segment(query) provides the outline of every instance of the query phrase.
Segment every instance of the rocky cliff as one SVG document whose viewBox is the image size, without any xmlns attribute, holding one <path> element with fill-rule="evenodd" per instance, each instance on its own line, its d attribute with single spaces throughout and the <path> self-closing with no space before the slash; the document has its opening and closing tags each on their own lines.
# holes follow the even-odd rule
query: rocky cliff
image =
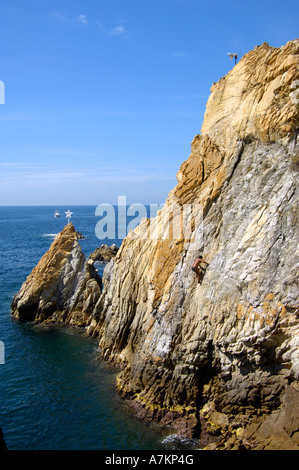
<svg viewBox="0 0 299 470">
<path fill-rule="evenodd" d="M 127 236 L 117 254 L 104 270 L 103 291 L 100 295 L 93 276 L 78 284 L 83 269 L 76 256 L 81 268 L 69 271 L 75 245 L 68 241 L 61 256 L 52 255 L 59 273 L 47 288 L 48 269 L 37 268 L 13 301 L 13 312 L 21 318 L 31 319 L 34 311 L 39 319 L 55 317 L 87 325 L 89 334 L 98 335 L 103 358 L 122 366 L 117 382 L 118 392 L 129 401 L 140 416 L 174 426 L 181 433 L 198 436 L 208 448 L 299 449 L 299 421 L 298 398 L 299 393 L 298 264 L 297 188 L 299 161 L 297 138 L 299 93 L 298 52 L 299 40 L 274 49 L 266 43 L 245 55 L 228 74 L 212 86 L 201 131 L 192 141 L 190 157 L 182 164 L 177 176 L 178 184 L 170 193 L 164 207 L 153 220 L 144 219 L 138 227 Z M 200 285 L 191 269 L 194 258 L 201 253 L 208 262 Z M 60 282 L 83 287 L 70 290 L 81 293 L 79 297 L 56 297 L 58 277 Z M 29 304 L 25 302 L 28 289 L 35 292 Z"/>
<path fill-rule="evenodd" d="M 296 140 L 298 125 L 298 40 L 278 49 L 263 44 L 247 54 L 228 74 L 212 87 L 201 132 L 192 142 L 191 155 L 182 165 L 177 175 L 178 185 L 171 191 L 164 207 L 151 224 L 146 220 L 125 239 L 115 260 L 106 268 L 103 293 L 94 312 L 103 358 L 123 363 L 124 368 L 117 381 L 118 391 L 133 402 L 140 415 L 173 424 L 182 432 L 194 431 L 203 438 L 207 436 L 231 435 L 244 445 L 254 433 L 258 447 L 298 446 L 298 378 L 299 370 L 298 341 L 298 299 L 296 247 L 298 242 L 297 209 L 298 149 Z M 193 259 L 200 252 L 209 262 L 202 284 L 198 284 L 191 269 Z M 180 220 L 192 227 L 188 238 L 173 235 Z M 191 209 L 187 215 L 182 219 L 184 207 Z M 297 407 L 296 418 L 289 413 Z M 277 431 L 272 421 L 280 424 Z"/>
<path fill-rule="evenodd" d="M 77 234 L 72 223 L 68 223 L 62 232 L 57 235 L 48 252 L 43 256 L 38 264 L 27 278 L 20 290 L 15 296 L 12 303 L 12 311 L 15 317 L 24 321 L 46 322 L 51 321 L 62 322 L 81 326 L 85 325 L 92 312 L 94 306 L 101 294 L 101 280 L 91 260 L 86 261 L 85 257 L 77 240 Z"/>
</svg>

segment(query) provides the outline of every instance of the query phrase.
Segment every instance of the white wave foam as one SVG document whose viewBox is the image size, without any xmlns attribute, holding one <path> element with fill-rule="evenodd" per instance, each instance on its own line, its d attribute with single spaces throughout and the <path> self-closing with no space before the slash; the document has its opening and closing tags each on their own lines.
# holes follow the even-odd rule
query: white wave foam
<svg viewBox="0 0 299 470">
<path fill-rule="evenodd" d="M 56 232 L 55 234 L 50 234 L 52 233 L 48 234 L 44 234 L 41 236 L 55 239 L 56 235 L 57 236 Z"/>
<path fill-rule="evenodd" d="M 192 439 L 181 436 L 177 434 L 171 434 L 167 436 L 161 441 L 163 445 L 165 445 L 168 449 L 177 450 L 182 449 L 180 450 L 187 449 L 198 449 L 198 443 L 197 439 Z"/>
</svg>

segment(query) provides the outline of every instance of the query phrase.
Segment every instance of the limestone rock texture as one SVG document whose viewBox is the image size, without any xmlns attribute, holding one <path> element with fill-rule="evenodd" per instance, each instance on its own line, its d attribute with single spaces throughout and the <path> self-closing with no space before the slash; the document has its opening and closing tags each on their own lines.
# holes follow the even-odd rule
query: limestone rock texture
<svg viewBox="0 0 299 470">
<path fill-rule="evenodd" d="M 23 321 L 48 322 L 47 321 L 72 324 L 78 326 L 84 326 L 90 316 L 94 306 L 101 294 L 101 280 L 98 276 L 91 260 L 86 261 L 85 257 L 77 240 L 77 234 L 72 223 L 68 223 L 63 231 L 57 235 L 50 248 L 41 259 L 23 284 L 20 290 L 15 296 L 12 303 L 12 314 L 17 318 Z"/>
<path fill-rule="evenodd" d="M 299 41 L 295 40 L 278 49 L 265 43 L 246 54 L 228 74 L 212 86 L 200 135 L 194 137 L 189 158 L 182 164 L 177 176 L 178 184 L 170 193 L 163 208 L 153 220 L 143 219 L 140 225 L 126 237 L 114 259 L 106 267 L 103 278 L 104 290 L 94 310 L 90 334 L 98 334 L 100 348 L 105 359 L 124 366 L 116 381 L 119 393 L 129 401 L 139 415 L 146 419 L 154 419 L 165 425 L 171 424 L 182 434 L 198 436 L 207 448 L 228 449 L 299 449 L 299 421 L 298 398 L 299 387 L 298 262 L 298 145 L 297 141 L 299 90 L 298 57 Z M 198 284 L 191 268 L 194 258 L 200 252 L 209 263 L 205 271 L 202 284 Z M 190 233 L 183 233 L 187 225 Z"/>
<path fill-rule="evenodd" d="M 181 434 L 197 437 L 205 449 L 299 449 L 299 411 L 298 234 L 298 189 L 299 151 L 297 142 L 299 97 L 299 40 L 294 40 L 279 48 L 274 48 L 265 43 L 246 54 L 227 75 L 212 86 L 201 131 L 192 141 L 190 155 L 178 171 L 177 184 L 169 194 L 164 206 L 153 219 L 142 219 L 141 224 L 128 234 L 116 254 L 105 267 L 101 292 L 92 260 L 86 261 L 76 240 L 74 227 L 70 223 L 53 243 L 13 300 L 12 311 L 19 319 L 34 321 L 58 321 L 85 326 L 89 335 L 98 335 L 101 357 L 121 367 L 116 384 L 118 390 L 140 417 L 174 427 Z M 200 285 L 191 269 L 194 259 L 200 253 L 208 262 Z"/>
</svg>

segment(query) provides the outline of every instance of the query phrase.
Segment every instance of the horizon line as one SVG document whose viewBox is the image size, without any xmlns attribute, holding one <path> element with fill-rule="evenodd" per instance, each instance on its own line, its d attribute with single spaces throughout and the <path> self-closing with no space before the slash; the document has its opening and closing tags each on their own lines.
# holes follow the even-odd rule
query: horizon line
<svg viewBox="0 0 299 470">
<path fill-rule="evenodd" d="M 99 203 L 95 204 L 44 204 L 5 204 L 7 205 L 0 204 L 0 208 L 5 207 L 53 207 L 57 208 L 66 207 L 98 207 Z M 160 203 L 153 202 L 149 203 L 143 202 L 137 202 L 127 203 L 126 206 L 130 206 L 135 204 L 152 205 L 150 204 L 158 205 L 165 204 L 165 200 L 164 202 L 158 202 Z M 118 203 L 104 202 L 105 203 L 100 203 L 100 205 L 105 204 L 109 204 L 113 206 L 118 206 L 119 204 Z"/>
</svg>

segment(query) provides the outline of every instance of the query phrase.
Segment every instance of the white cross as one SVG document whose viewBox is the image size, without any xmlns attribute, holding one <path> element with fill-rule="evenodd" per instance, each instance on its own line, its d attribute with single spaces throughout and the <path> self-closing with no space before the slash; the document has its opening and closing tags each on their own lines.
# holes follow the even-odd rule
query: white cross
<svg viewBox="0 0 299 470">
<path fill-rule="evenodd" d="M 66 213 L 65 211 L 66 216 L 68 219 L 68 224 L 70 221 L 70 219 L 73 213 L 73 211 L 72 213 L 69 209 Z"/>
</svg>

